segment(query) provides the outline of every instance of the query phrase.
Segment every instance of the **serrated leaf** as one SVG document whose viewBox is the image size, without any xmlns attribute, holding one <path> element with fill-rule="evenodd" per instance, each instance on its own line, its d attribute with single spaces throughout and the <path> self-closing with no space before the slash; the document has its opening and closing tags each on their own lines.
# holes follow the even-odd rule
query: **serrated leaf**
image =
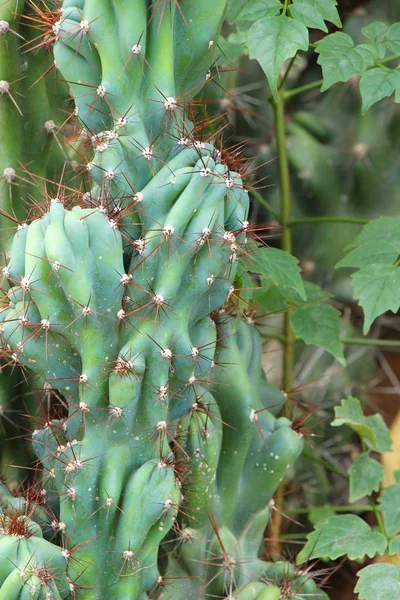
<svg viewBox="0 0 400 600">
<path fill-rule="evenodd" d="M 377 554 L 383 554 L 387 545 L 387 539 L 380 533 L 371 529 L 369 525 L 362 519 L 355 515 L 336 515 L 328 520 L 317 524 L 315 530 L 307 536 L 307 543 L 298 555 L 296 560 L 297 564 L 301 564 L 307 561 L 317 558 L 328 558 L 333 560 L 341 556 L 347 555 L 352 560 L 364 558 L 366 556 L 372 558 Z"/>
<path fill-rule="evenodd" d="M 389 543 L 389 555 L 396 555 L 394 554 L 400 555 L 400 536 L 395 536 Z"/>
<path fill-rule="evenodd" d="M 278 100 L 278 81 L 281 69 L 285 61 L 293 57 L 298 50 L 307 50 L 309 46 L 309 36 L 307 27 L 294 19 L 282 15 L 274 17 L 267 17 L 260 19 L 254 23 L 248 32 L 247 41 L 250 57 L 257 60 L 264 71 L 267 77 L 273 97 Z"/>
<path fill-rule="evenodd" d="M 395 484 L 384 488 L 379 500 L 384 520 L 386 533 L 391 537 L 400 532 L 400 484 Z"/>
<path fill-rule="evenodd" d="M 353 250 L 341 260 L 337 264 L 335 268 L 350 267 L 356 267 L 360 268 L 376 264 L 381 264 L 392 265 L 398 259 L 399 252 L 395 246 L 389 242 L 384 241 L 380 241 L 378 246 L 370 242 L 362 244 Z"/>
<path fill-rule="evenodd" d="M 369 222 L 347 247 L 349 248 L 355 247 L 369 243 L 373 246 L 378 246 L 383 242 L 387 242 L 397 249 L 400 255 L 400 216 L 383 216 Z"/>
<path fill-rule="evenodd" d="M 341 326 L 340 312 L 333 307 L 327 304 L 313 304 L 309 305 L 305 305 L 295 309 L 291 314 L 291 325 L 296 336 L 301 338 L 307 344 L 311 344 L 319 346 L 330 353 L 342 363 L 340 364 L 345 364 L 345 360 L 340 340 Z"/>
<path fill-rule="evenodd" d="M 246 256 L 246 266 L 248 270 L 257 273 L 270 280 L 278 286 L 295 290 L 299 294 L 302 299 L 306 298 L 297 258 L 282 250 L 274 248 L 255 248 L 255 250 L 250 249 L 248 256 Z"/>
<path fill-rule="evenodd" d="M 301 21 L 308 27 L 320 29 L 324 31 L 328 31 L 324 21 L 328 21 L 341 28 L 341 21 L 338 12 L 336 8 L 337 2 L 332 2 L 332 0 L 294 0 L 293 4 L 290 7 L 290 11 L 294 18 Z"/>
<path fill-rule="evenodd" d="M 352 283 L 354 290 L 354 297 L 358 300 L 364 311 L 364 324 L 363 333 L 367 334 L 374 320 L 387 311 L 397 312 L 400 307 L 400 267 L 393 265 L 368 265 L 352 275 Z"/>
<path fill-rule="evenodd" d="M 249 27 L 253 23 L 261 18 L 269 16 L 275 16 L 279 14 L 282 8 L 281 0 L 251 0 L 243 5 L 236 17 L 236 22 L 243 22 L 241 21 L 249 22 Z"/>
<path fill-rule="evenodd" d="M 226 16 L 229 22 L 233 24 L 240 20 L 243 16 L 253 22 L 258 19 L 270 15 L 270 10 L 279 11 L 283 8 L 280 0 L 242 0 L 239 2 L 236 0 L 228 0 Z"/>
<path fill-rule="evenodd" d="M 362 33 L 366 38 L 375 43 L 383 41 L 387 32 L 389 28 L 385 23 L 381 22 L 373 22 L 362 28 Z"/>
<path fill-rule="evenodd" d="M 335 407 L 335 418 L 331 425 L 336 426 L 346 425 L 353 429 L 366 444 L 373 450 L 380 452 L 384 452 L 391 451 L 392 446 L 389 431 L 381 415 L 377 414 L 370 416 L 365 416 L 363 412 L 361 403 L 359 399 L 350 396 L 346 399 L 343 399 L 341 405 Z"/>
<path fill-rule="evenodd" d="M 308 27 L 322 30 L 327 33 L 328 29 L 322 17 L 319 12 L 315 10 L 315 8 L 310 5 L 303 2 L 298 2 L 290 6 L 290 11 L 293 17 L 298 21 L 302 23 Z"/>
<path fill-rule="evenodd" d="M 380 563 L 367 566 L 359 571 L 357 575 L 359 579 L 355 588 L 355 592 L 359 594 L 359 600 L 400 600 L 400 569 L 396 565 Z"/>
<path fill-rule="evenodd" d="M 392 53 L 399 54 L 400 52 L 400 23 L 398 22 L 392 24 L 389 29 L 385 37 L 385 43 L 387 47 Z"/>
<path fill-rule="evenodd" d="M 336 32 L 325 37 L 317 43 L 316 51 L 319 55 L 317 63 L 321 65 L 322 69 L 324 82 L 321 90 L 324 91 L 337 82 L 346 82 L 354 75 L 362 75 L 369 66 L 373 65 L 377 56 L 377 49 L 372 45 L 360 44 L 356 46 L 350 36 L 342 32 Z"/>
<path fill-rule="evenodd" d="M 381 100 L 392 95 L 393 93 L 400 94 L 400 71 L 398 70 L 377 67 L 369 70 L 363 74 L 360 80 L 360 90 L 362 98 L 362 111 L 364 115 L 370 107 Z"/>
<path fill-rule="evenodd" d="M 350 480 L 350 502 L 354 502 L 359 499 L 371 495 L 373 491 L 378 491 L 384 474 L 383 467 L 379 462 L 371 458 L 369 453 L 364 453 L 355 458 L 349 470 Z"/>
</svg>

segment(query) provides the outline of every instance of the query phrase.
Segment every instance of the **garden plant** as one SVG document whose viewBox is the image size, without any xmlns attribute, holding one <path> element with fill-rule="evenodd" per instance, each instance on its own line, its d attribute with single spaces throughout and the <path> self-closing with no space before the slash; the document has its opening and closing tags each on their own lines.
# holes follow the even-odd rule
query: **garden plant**
<svg viewBox="0 0 400 600">
<path fill-rule="evenodd" d="M 344 333 L 345 324 L 329 293 L 305 278 L 293 251 L 293 228 L 314 218 L 294 218 L 290 170 L 297 157 L 286 136 L 298 134 L 295 123 L 287 124 L 287 102 L 296 95 L 358 78 L 364 114 L 383 98 L 400 99 L 400 23 L 373 22 L 363 29 L 364 41 L 357 43 L 342 28 L 335 0 L 201 0 L 8 0 L 0 2 L 0 200 L 2 267 L 1 330 L 1 384 L 0 599 L 168 600 L 219 598 L 227 600 L 328 599 L 328 574 L 318 561 L 391 555 L 392 563 L 374 563 L 361 569 L 356 590 L 361 600 L 376 600 L 379 587 L 382 600 L 400 598 L 396 556 L 400 551 L 400 478 L 377 497 L 384 476 L 378 454 L 391 451 L 390 435 L 381 415 L 367 415 L 359 399 L 343 392 L 331 426 L 346 425 L 359 436 L 361 451 L 347 473 L 336 469 L 349 483 L 351 503 L 367 497 L 372 525 L 353 512 L 336 515 L 333 509 L 317 521 L 304 546 L 290 560 L 279 554 L 285 503 L 305 456 L 326 467 L 311 448 L 294 400 L 296 344 L 316 345 L 345 369 L 348 347 L 376 345 L 375 339 Z M 259 63 L 267 79 L 276 139 L 278 207 L 274 206 L 241 144 L 227 141 L 222 122 L 207 105 L 227 92 L 221 83 L 238 71 L 238 59 L 247 53 Z M 342 223 L 359 228 L 337 268 L 353 268 L 354 295 L 364 312 L 364 336 L 383 313 L 400 309 L 400 216 L 371 219 L 337 214 L 314 217 L 315 223 Z M 293 88 L 290 75 L 300 57 L 317 53 L 323 79 Z M 282 382 L 274 386 L 263 368 L 263 348 L 271 337 L 282 345 Z M 266 243 L 271 227 L 251 220 L 251 207 L 260 202 L 278 228 L 278 243 Z M 268 318 L 273 313 L 282 315 L 277 335 L 271 335 Z M 314 43 L 309 36 L 322 31 Z"/>
</svg>

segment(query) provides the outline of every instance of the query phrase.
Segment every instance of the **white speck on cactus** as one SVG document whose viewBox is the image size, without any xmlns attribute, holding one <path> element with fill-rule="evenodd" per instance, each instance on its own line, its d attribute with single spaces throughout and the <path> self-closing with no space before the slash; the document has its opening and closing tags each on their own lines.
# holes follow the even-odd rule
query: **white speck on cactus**
<svg viewBox="0 0 400 600">
<path fill-rule="evenodd" d="M 41 321 L 41 325 L 42 329 L 47 330 L 49 330 L 51 326 L 51 324 L 49 320 L 47 319 L 42 319 Z"/>
<path fill-rule="evenodd" d="M 4 80 L 0 80 L 0 92 L 1 94 L 5 94 L 10 92 L 10 83 Z"/>
<path fill-rule="evenodd" d="M 10 270 L 8 266 L 4 266 L 2 270 L 3 275 L 8 278 L 10 275 Z"/>
<path fill-rule="evenodd" d="M 208 287 L 210 287 L 213 283 L 215 279 L 215 275 L 213 273 L 211 276 L 206 279 Z"/>
<path fill-rule="evenodd" d="M 169 224 L 168 224 L 163 227 L 163 232 L 165 237 L 171 237 L 174 233 L 175 230 L 173 226 Z"/>
<path fill-rule="evenodd" d="M 208 48 L 211 49 L 214 45 L 215 44 L 214 40 L 210 40 L 208 44 Z"/>
<path fill-rule="evenodd" d="M 79 383 L 82 384 L 86 384 L 88 381 L 88 376 L 85 374 L 81 374 L 79 377 Z"/>
<path fill-rule="evenodd" d="M 131 51 L 133 54 L 138 55 L 141 53 L 142 49 L 142 48 L 141 44 L 137 43 L 132 46 Z"/>
<path fill-rule="evenodd" d="M 249 417 L 250 421 L 254 423 L 254 422 L 258 421 L 258 417 L 257 412 L 253 409 L 251 409 Z"/>
<path fill-rule="evenodd" d="M 27 223 L 23 222 L 25 223 L 22 223 L 18 224 L 17 231 L 19 231 L 28 227 Z"/>
<path fill-rule="evenodd" d="M 58 272 L 59 271 L 61 267 L 61 263 L 58 261 L 54 261 L 52 264 L 52 269 L 56 272 Z"/>
<path fill-rule="evenodd" d="M 203 167 L 200 171 L 200 176 L 203 177 L 209 177 L 212 173 L 211 169 L 207 167 Z"/>
<path fill-rule="evenodd" d="M 30 284 L 30 280 L 28 277 L 24 277 L 23 279 L 22 277 L 20 284 L 21 284 L 21 288 L 26 291 L 29 291 L 31 286 Z"/>
<path fill-rule="evenodd" d="M 75 488 L 69 488 L 67 492 L 68 497 L 72 500 L 70 501 L 75 501 L 76 499 L 76 492 Z"/>
<path fill-rule="evenodd" d="M 80 22 L 79 27 L 80 29 L 83 34 L 87 34 L 89 32 L 89 28 L 90 26 L 88 20 L 84 19 Z"/>
<path fill-rule="evenodd" d="M 144 148 L 141 154 L 142 154 L 142 156 L 148 160 L 152 160 L 151 159 L 153 155 L 153 151 L 151 147 L 149 146 Z"/>
<path fill-rule="evenodd" d="M 57 128 L 56 124 L 55 124 L 54 120 L 50 119 L 51 120 L 47 120 L 44 125 L 45 130 L 49 133 L 53 133 Z"/>
<path fill-rule="evenodd" d="M 4 20 L 0 20 L 0 35 L 4 35 L 7 34 L 10 29 L 10 26 L 8 22 Z"/>
<path fill-rule="evenodd" d="M 159 294 L 157 294 L 153 296 L 153 302 L 158 306 L 160 306 L 164 304 L 165 302 L 165 300 L 163 296 Z"/>
<path fill-rule="evenodd" d="M 124 117 L 120 117 L 122 118 L 118 118 L 114 125 L 115 130 L 116 129 L 125 127 L 127 123 L 127 119 Z"/>
<path fill-rule="evenodd" d="M 144 194 L 142 192 L 138 192 L 134 194 L 133 199 L 136 203 L 140 203 L 143 202 L 144 198 Z"/>
<path fill-rule="evenodd" d="M 15 180 L 16 176 L 16 172 L 14 168 L 10 167 L 6 167 L 3 172 L 3 176 L 6 182 L 10 184 Z"/>
<path fill-rule="evenodd" d="M 197 358 L 199 355 L 200 354 L 198 348 L 194 347 L 192 347 L 191 352 L 191 354 L 193 358 Z"/>
<path fill-rule="evenodd" d="M 235 236 L 232 232 L 228 231 L 227 230 L 224 234 L 224 240 L 230 243 L 234 243 L 236 240 Z"/>
<path fill-rule="evenodd" d="M 133 277 L 131 274 L 125 274 L 125 273 L 121 276 L 120 281 L 123 285 L 127 285 L 128 284 L 132 281 Z"/>
<path fill-rule="evenodd" d="M 85 402 L 80 402 L 79 405 L 79 410 L 84 413 L 86 413 L 90 412 L 90 410 L 87 403 Z"/>
<path fill-rule="evenodd" d="M 105 178 L 109 180 L 110 180 L 114 179 L 115 175 L 115 172 L 112 170 L 106 170 L 105 174 Z"/>
<path fill-rule="evenodd" d="M 123 409 L 120 407 L 114 406 L 116 407 L 112 407 L 110 411 L 112 416 L 115 418 L 121 418 L 123 413 Z"/>
<path fill-rule="evenodd" d="M 116 221 L 113 219 L 108 219 L 108 222 L 111 228 L 111 229 L 116 230 L 118 229 L 118 225 Z"/>
<path fill-rule="evenodd" d="M 177 101 L 174 97 L 166 97 L 164 101 L 164 107 L 166 111 L 172 111 L 176 110 L 178 106 Z"/>
<path fill-rule="evenodd" d="M 166 421 L 162 420 L 158 422 L 157 421 L 156 428 L 159 431 L 165 431 L 167 429 L 167 425 Z"/>
<path fill-rule="evenodd" d="M 140 239 L 132 241 L 132 244 L 136 249 L 141 256 L 144 252 L 145 246 L 145 241 L 141 239 Z"/>
<path fill-rule="evenodd" d="M 233 295 L 235 291 L 235 287 L 233 285 L 231 286 L 230 286 L 227 296 L 228 299 Z"/>
<path fill-rule="evenodd" d="M 160 351 L 162 357 L 168 360 L 171 360 L 173 355 L 171 350 L 167 348 L 163 349 L 161 349 L 161 353 Z"/>
<path fill-rule="evenodd" d="M 229 189 L 231 189 L 234 185 L 234 179 L 228 176 L 228 177 L 225 178 L 226 187 Z"/>
<path fill-rule="evenodd" d="M 117 316 L 118 320 L 123 320 L 126 316 L 126 312 L 122 309 L 121 309 L 117 312 Z"/>
</svg>

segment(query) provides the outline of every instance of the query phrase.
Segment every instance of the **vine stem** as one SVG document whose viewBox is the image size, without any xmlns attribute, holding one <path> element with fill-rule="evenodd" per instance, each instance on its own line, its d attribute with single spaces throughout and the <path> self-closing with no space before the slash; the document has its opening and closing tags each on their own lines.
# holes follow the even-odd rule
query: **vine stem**
<svg viewBox="0 0 400 600">
<path fill-rule="evenodd" d="M 284 92 L 282 88 L 279 92 L 278 100 L 274 102 L 275 126 L 279 171 L 280 193 L 281 212 L 280 223 L 282 227 L 282 249 L 290 254 L 292 251 L 292 233 L 288 223 L 291 217 L 291 204 L 290 181 L 289 166 L 286 141 L 285 124 L 285 109 Z M 294 346 L 294 335 L 291 327 L 290 318 L 290 308 L 284 316 L 284 333 L 285 337 L 284 352 L 283 377 L 283 391 L 288 394 L 293 386 Z M 290 417 L 291 411 L 291 404 L 289 399 L 287 399 L 284 410 L 285 416 Z"/>
<path fill-rule="evenodd" d="M 367 219 L 351 217 L 329 216 L 323 217 L 311 217 L 293 218 L 289 219 L 286 225 L 290 227 L 297 225 L 306 224 L 313 224 L 336 223 L 340 223 L 360 225 L 367 225 L 371 220 Z"/>
<path fill-rule="evenodd" d="M 282 86 L 278 92 L 278 99 L 273 102 L 275 133 L 277 148 L 280 191 L 280 224 L 282 228 L 281 248 L 291 255 L 292 247 L 292 234 L 291 229 L 287 224 L 291 217 L 291 204 L 290 181 L 289 164 L 287 151 L 285 125 L 285 107 L 284 90 Z M 283 374 L 282 389 L 286 395 L 286 401 L 282 413 L 290 419 L 292 411 L 292 406 L 289 393 L 293 386 L 293 377 L 294 357 L 295 337 L 291 327 L 290 316 L 291 311 L 289 307 L 284 316 L 284 337 Z M 275 499 L 277 509 L 271 523 L 270 543 L 274 554 L 278 556 L 281 554 L 282 532 L 283 525 L 285 482 L 283 481 L 278 488 Z"/>
</svg>

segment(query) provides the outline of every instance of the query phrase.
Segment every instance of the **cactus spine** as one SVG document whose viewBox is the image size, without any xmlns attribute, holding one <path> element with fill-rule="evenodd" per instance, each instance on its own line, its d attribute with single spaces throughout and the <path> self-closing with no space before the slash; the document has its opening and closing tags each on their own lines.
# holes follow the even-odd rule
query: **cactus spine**
<svg viewBox="0 0 400 600">
<path fill-rule="evenodd" d="M 286 419 L 275 419 L 264 406 L 260 338 L 254 326 L 240 320 L 240 291 L 235 288 L 238 259 L 246 254 L 248 196 L 240 176 L 217 147 L 200 136 L 190 120 L 190 102 L 210 78 L 208 73 L 225 7 L 225 0 L 198 3 L 134 0 L 64 0 L 60 17 L 54 24 L 56 66 L 70 86 L 78 115 L 94 148 L 87 167 L 94 184 L 89 191 L 78 190 L 72 202 L 65 186 L 46 204 L 41 215 L 16 232 L 6 273 L 8 289 L 1 316 L 3 353 L 8 363 L 35 374 L 49 387 L 57 389 L 59 400 L 51 404 L 45 418 L 32 434 L 33 446 L 40 462 L 35 499 L 29 502 L 2 495 L 0 557 L 13 545 L 16 556 L 1 573 L 0 593 L 11 600 L 22 597 L 139 600 L 219 597 L 228 599 L 271 598 L 289 596 L 300 580 L 293 572 L 288 580 L 279 562 L 272 565 L 261 560 L 263 536 L 276 487 L 301 451 L 302 441 Z M 296 591 L 309 583 L 316 598 L 325 598 L 307 578 Z M 15 520 L 26 528 L 16 534 Z"/>
</svg>

